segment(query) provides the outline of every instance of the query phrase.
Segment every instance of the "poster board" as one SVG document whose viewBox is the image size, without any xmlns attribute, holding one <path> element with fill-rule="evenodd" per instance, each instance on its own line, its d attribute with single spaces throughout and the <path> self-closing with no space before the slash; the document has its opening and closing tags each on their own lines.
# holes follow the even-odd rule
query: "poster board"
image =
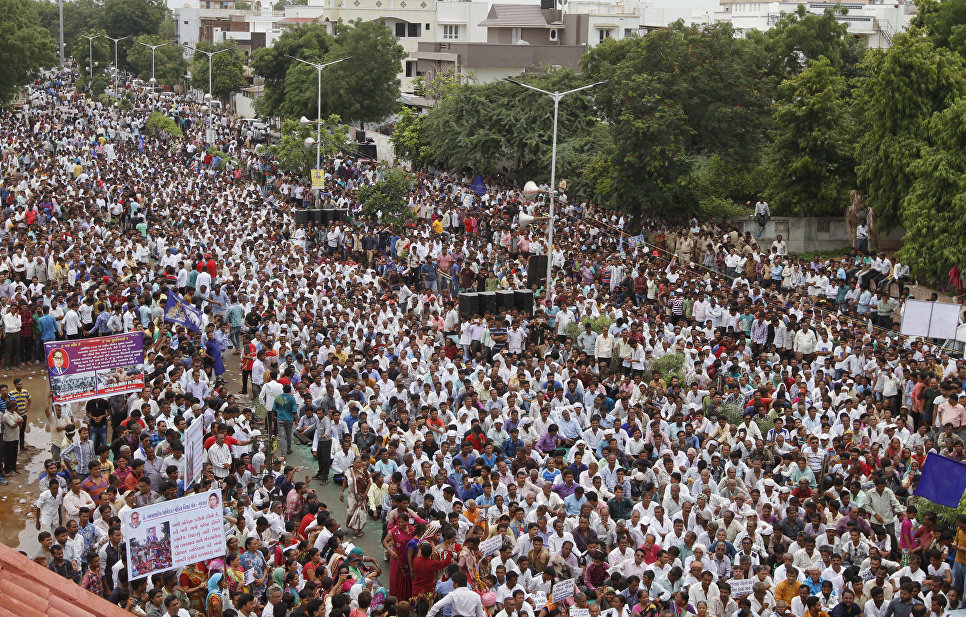
<svg viewBox="0 0 966 617">
<path fill-rule="evenodd" d="M 128 511 L 123 515 L 123 529 L 128 551 L 128 574 L 131 581 L 159 572 L 180 568 L 189 564 L 224 556 L 226 552 L 222 497 L 219 489 L 184 497 Z"/>
<path fill-rule="evenodd" d="M 576 579 L 568 579 L 555 583 L 552 589 L 552 600 L 555 604 L 574 596 L 575 591 Z"/>
<path fill-rule="evenodd" d="M 958 304 L 907 299 L 904 304 L 900 331 L 901 335 L 942 339 L 955 339 L 957 332 L 962 306 Z"/>
<path fill-rule="evenodd" d="M 137 331 L 129 333 L 82 339 L 44 342 L 44 349 L 49 384 L 54 403 L 82 402 L 91 399 L 141 391 L 145 386 L 144 369 L 145 354 L 143 343 L 144 332 Z"/>
</svg>

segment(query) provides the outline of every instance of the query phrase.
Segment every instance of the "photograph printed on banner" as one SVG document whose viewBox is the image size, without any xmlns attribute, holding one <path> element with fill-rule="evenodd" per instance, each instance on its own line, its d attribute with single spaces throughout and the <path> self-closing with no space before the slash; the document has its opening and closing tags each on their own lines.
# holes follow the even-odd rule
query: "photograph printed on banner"
<svg viewBox="0 0 966 617">
<path fill-rule="evenodd" d="M 172 566 L 172 556 L 170 526 L 168 522 L 141 524 L 138 512 L 134 510 L 130 516 L 129 526 L 131 533 L 129 544 L 131 551 L 128 564 L 132 578 L 142 573 L 167 569 Z"/>
</svg>

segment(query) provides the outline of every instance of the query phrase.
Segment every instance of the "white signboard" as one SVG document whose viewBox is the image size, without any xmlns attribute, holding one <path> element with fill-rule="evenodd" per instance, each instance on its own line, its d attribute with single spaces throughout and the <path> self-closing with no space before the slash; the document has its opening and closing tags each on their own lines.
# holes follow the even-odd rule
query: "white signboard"
<svg viewBox="0 0 966 617">
<path fill-rule="evenodd" d="M 752 593 L 755 579 L 731 579 L 727 581 L 731 588 L 731 597 L 738 597 Z"/>
<path fill-rule="evenodd" d="M 123 524 L 124 537 L 127 543 L 129 580 L 139 579 L 154 573 L 173 569 L 225 555 L 226 550 L 223 517 L 223 505 L 220 490 L 213 490 L 208 492 L 142 507 L 125 513 Z"/>
<path fill-rule="evenodd" d="M 498 552 L 505 542 L 503 535 L 497 535 L 479 544 L 479 549 L 484 556 L 487 556 Z"/>
<path fill-rule="evenodd" d="M 556 604 L 573 596 L 575 592 L 576 579 L 568 579 L 555 583 L 552 589 L 552 601 Z"/>
<path fill-rule="evenodd" d="M 909 336 L 924 337 L 942 339 L 952 339 L 956 338 L 962 306 L 958 304 L 922 301 L 909 299 L 904 302 L 900 333 Z"/>
</svg>

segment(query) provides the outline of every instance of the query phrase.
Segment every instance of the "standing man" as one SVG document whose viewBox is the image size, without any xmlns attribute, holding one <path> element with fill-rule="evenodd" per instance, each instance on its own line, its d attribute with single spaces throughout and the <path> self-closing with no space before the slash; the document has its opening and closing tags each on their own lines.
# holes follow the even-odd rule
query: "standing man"
<svg viewBox="0 0 966 617">
<path fill-rule="evenodd" d="M 763 198 L 760 198 L 755 205 L 755 211 L 754 215 L 757 223 L 758 223 L 758 232 L 756 237 L 761 237 L 767 223 L 770 218 L 770 211 L 769 206 Z"/>
<path fill-rule="evenodd" d="M 276 397 L 272 408 L 272 412 L 276 417 L 276 421 L 278 429 L 278 438 L 279 450 L 282 454 L 289 455 L 292 453 L 292 434 L 293 426 L 297 413 L 297 404 L 294 398 L 291 394 L 291 385 L 287 383 L 282 386 L 282 394 Z"/>
<path fill-rule="evenodd" d="M 19 416 L 22 418 L 23 422 L 20 426 L 20 449 L 25 449 L 25 436 L 28 414 L 31 408 L 31 398 L 29 392 L 23 388 L 23 384 L 22 379 L 18 377 L 13 380 L 14 387 L 10 394 L 10 400 L 14 405 Z"/>
<path fill-rule="evenodd" d="M 20 336 L 22 325 L 22 318 L 15 304 L 11 303 L 3 317 L 4 333 L 4 353 L 6 360 L 7 369 L 17 368 L 21 368 L 21 363 Z"/>
<path fill-rule="evenodd" d="M 320 480 L 323 486 L 329 483 L 329 469 L 331 465 L 332 432 L 333 420 L 329 415 L 334 415 L 338 421 L 338 414 L 333 405 L 330 409 L 327 405 L 316 410 L 317 421 L 316 428 L 313 438 L 312 450 L 313 456 L 318 460 L 318 471 L 315 477 Z"/>
<path fill-rule="evenodd" d="M 17 413 L 15 404 L 9 399 L 0 399 L 0 410 L 2 410 L 2 434 L 4 461 L 3 476 L 9 476 L 17 473 L 17 461 L 20 438 L 20 428 L 25 420 Z"/>
<path fill-rule="evenodd" d="M 239 348 L 241 352 L 242 382 L 242 387 L 241 394 L 245 396 L 248 392 L 248 382 L 252 379 L 253 393 L 253 399 L 257 394 L 255 390 L 253 372 L 254 364 L 257 359 L 256 352 L 257 354 L 256 346 L 252 343 L 250 335 L 246 334 L 242 338 L 242 346 Z M 262 364 L 262 376 L 264 373 L 264 367 Z M 231 314 L 231 306 L 229 309 L 229 317 Z M 231 330 L 234 331 L 234 325 Z"/>
</svg>

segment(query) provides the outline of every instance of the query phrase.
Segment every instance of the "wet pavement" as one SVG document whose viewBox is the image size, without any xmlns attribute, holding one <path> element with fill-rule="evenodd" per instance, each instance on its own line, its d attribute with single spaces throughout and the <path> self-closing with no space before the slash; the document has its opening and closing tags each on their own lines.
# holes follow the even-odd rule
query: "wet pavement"
<svg viewBox="0 0 966 617">
<path fill-rule="evenodd" d="M 18 474 L 7 478 L 9 485 L 0 486 L 0 543 L 28 553 L 35 551 L 39 546 L 36 529 L 33 523 L 32 507 L 39 493 L 38 477 L 43 471 L 43 463 L 50 455 L 50 434 L 47 429 L 47 419 L 44 411 L 49 393 L 46 371 L 43 365 L 25 365 L 24 369 L 9 371 L 0 368 L 0 384 L 6 384 L 12 389 L 14 377 L 20 377 L 31 396 L 31 407 L 28 417 L 29 430 L 26 434 L 27 449 L 19 454 Z"/>
</svg>

